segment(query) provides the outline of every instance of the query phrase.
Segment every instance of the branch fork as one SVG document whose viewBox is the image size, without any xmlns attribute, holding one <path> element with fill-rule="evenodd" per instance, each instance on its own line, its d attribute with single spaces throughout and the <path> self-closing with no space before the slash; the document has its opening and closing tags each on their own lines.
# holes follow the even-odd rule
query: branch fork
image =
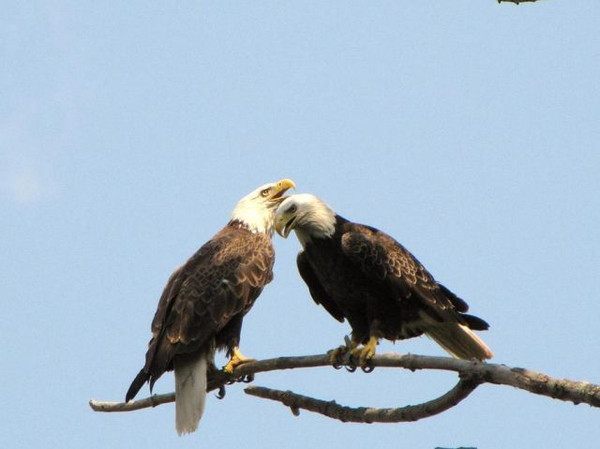
<svg viewBox="0 0 600 449">
<path fill-rule="evenodd" d="M 435 357 L 405 354 L 388 353 L 374 356 L 372 360 L 373 367 L 390 368 L 403 368 L 413 371 L 425 369 L 453 371 L 458 373 L 459 381 L 453 388 L 441 396 L 421 404 L 396 408 L 348 407 L 339 404 L 333 400 L 327 401 L 298 394 L 291 391 L 283 391 L 257 386 L 249 386 L 244 391 L 249 395 L 280 402 L 291 409 L 294 415 L 298 417 L 300 409 L 318 413 L 343 422 L 358 422 L 365 423 L 382 422 L 386 423 L 414 421 L 436 415 L 458 404 L 472 393 L 479 385 L 486 383 L 511 386 L 523 390 L 576 404 L 585 403 L 593 407 L 600 407 L 600 385 L 585 382 L 553 378 L 545 374 L 525 369 L 498 364 L 453 359 L 445 357 Z M 281 357 L 244 363 L 236 367 L 232 377 L 220 372 L 213 373 L 209 378 L 208 391 L 219 390 L 222 397 L 225 385 L 235 379 L 246 382 L 257 373 L 290 369 L 322 367 L 331 367 L 329 354 L 318 355 Z M 168 393 L 126 403 L 89 400 L 90 407 L 96 412 L 125 412 L 154 407 L 175 401 L 175 393 Z M 342 364 L 346 366 L 352 366 L 348 360 L 344 360 Z"/>
</svg>

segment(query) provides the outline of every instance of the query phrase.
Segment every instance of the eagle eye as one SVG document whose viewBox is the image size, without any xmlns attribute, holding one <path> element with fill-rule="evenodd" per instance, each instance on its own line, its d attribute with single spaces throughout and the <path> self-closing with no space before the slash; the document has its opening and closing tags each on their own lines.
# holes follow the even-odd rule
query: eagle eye
<svg viewBox="0 0 600 449">
<path fill-rule="evenodd" d="M 260 192 L 260 194 L 262 197 L 266 197 L 268 196 L 271 189 L 272 188 L 268 188 L 263 190 Z"/>
<path fill-rule="evenodd" d="M 294 204 L 292 205 L 288 208 L 288 212 L 291 213 L 295 213 L 297 209 L 297 206 Z"/>
</svg>

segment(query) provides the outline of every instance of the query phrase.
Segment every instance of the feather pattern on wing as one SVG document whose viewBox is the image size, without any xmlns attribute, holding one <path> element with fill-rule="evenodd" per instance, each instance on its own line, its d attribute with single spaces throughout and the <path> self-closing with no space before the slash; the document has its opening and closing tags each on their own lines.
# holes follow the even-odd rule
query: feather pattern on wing
<svg viewBox="0 0 600 449">
<path fill-rule="evenodd" d="M 342 250 L 351 260 L 360 265 L 362 273 L 369 278 L 383 281 L 395 295 L 400 303 L 411 304 L 418 312 L 412 321 L 407 314 L 397 337 L 402 338 L 425 333 L 436 341 L 456 358 L 491 358 L 493 354 L 485 344 L 469 329 L 485 330 L 490 326 L 480 318 L 464 313 L 468 311 L 468 304 L 438 282 L 433 277 L 417 259 L 397 241 L 388 235 L 372 227 L 347 222 L 341 241 Z"/>
</svg>

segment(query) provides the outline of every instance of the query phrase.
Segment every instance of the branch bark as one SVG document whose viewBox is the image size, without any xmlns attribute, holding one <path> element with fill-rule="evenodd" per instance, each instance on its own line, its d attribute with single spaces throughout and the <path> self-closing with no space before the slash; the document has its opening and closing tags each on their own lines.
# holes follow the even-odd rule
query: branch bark
<svg viewBox="0 0 600 449">
<path fill-rule="evenodd" d="M 340 405 L 335 401 L 325 401 L 297 394 L 290 391 L 284 391 L 255 386 L 248 387 L 244 390 L 246 394 L 280 402 L 286 406 L 290 407 L 295 416 L 299 416 L 299 408 L 314 412 L 345 422 L 372 423 L 376 422 L 385 423 L 410 422 L 433 416 L 443 412 L 456 405 L 467 397 L 482 382 L 475 376 L 469 376 L 460 380 L 455 387 L 443 395 L 437 398 L 418 405 L 414 405 L 397 408 L 373 408 L 363 407 L 353 408 Z"/>
<path fill-rule="evenodd" d="M 553 378 L 545 374 L 521 368 L 475 361 L 467 361 L 448 358 L 388 353 L 375 356 L 372 360 L 373 367 L 390 368 L 404 368 L 413 371 L 422 369 L 443 370 L 457 372 L 462 379 L 457 386 L 439 398 L 410 408 L 388 409 L 360 408 L 368 411 L 357 412 L 343 406 L 332 416 L 325 414 L 336 419 L 347 420 L 356 416 L 362 416 L 362 422 L 374 422 L 376 416 L 401 415 L 409 418 L 431 416 L 419 410 L 433 406 L 434 412 L 439 407 L 439 413 L 450 407 L 443 408 L 445 402 L 451 406 L 453 400 L 457 403 L 469 394 L 468 387 L 476 388 L 481 383 L 512 386 L 532 393 L 578 404 L 585 403 L 595 407 L 600 407 L 600 385 L 584 382 Z M 279 370 L 330 366 L 329 354 L 305 356 L 284 357 L 248 362 L 235 368 L 234 378 L 244 378 L 258 373 Z M 174 393 L 158 395 L 127 403 L 90 400 L 90 406 L 95 412 L 124 412 L 147 408 L 175 401 Z M 281 394 L 288 395 L 283 403 L 296 409 L 307 403 L 306 410 L 317 411 L 323 409 L 333 410 L 332 403 L 302 396 L 289 392 L 269 393 L 251 386 L 247 392 L 257 396 L 261 394 L 282 397 Z M 209 380 L 208 391 L 221 388 L 231 379 L 219 372 Z M 306 401 L 302 397 L 316 402 Z"/>
<path fill-rule="evenodd" d="M 535 2 L 538 0 L 497 0 L 499 4 L 500 3 L 506 2 L 511 3 L 518 5 L 521 3 L 530 2 Z"/>
</svg>

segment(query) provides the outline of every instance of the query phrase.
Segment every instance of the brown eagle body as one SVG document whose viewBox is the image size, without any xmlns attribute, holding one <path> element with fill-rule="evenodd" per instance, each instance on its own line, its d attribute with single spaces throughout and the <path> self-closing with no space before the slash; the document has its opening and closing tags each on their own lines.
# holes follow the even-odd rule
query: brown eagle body
<svg viewBox="0 0 600 449">
<path fill-rule="evenodd" d="M 174 358 L 193 357 L 200 353 L 209 355 L 216 349 L 227 349 L 229 354 L 239 343 L 243 317 L 250 309 L 266 284 L 272 280 L 272 270 L 274 262 L 274 252 L 270 236 L 260 233 L 252 233 L 238 222 L 233 221 L 226 226 L 171 275 L 160 299 L 151 327 L 153 336 L 149 343 L 145 365 L 140 373 L 141 378 L 134 382 L 127 394 L 126 401 L 131 400 L 148 379 L 151 388 L 156 380 L 166 371 L 172 370 Z"/>
<path fill-rule="evenodd" d="M 179 434 L 192 432 L 196 429 L 203 412 L 206 393 L 207 370 L 214 369 L 214 349 L 226 349 L 231 362 L 226 366 L 231 370 L 244 360 L 238 350 L 243 319 L 265 287 L 273 278 L 274 252 L 272 244 L 273 217 L 276 207 L 283 199 L 282 194 L 294 184 L 288 180 L 283 180 L 276 183 L 264 185 L 240 200 L 233 212 L 230 222 L 171 275 L 163 291 L 151 326 L 152 337 L 149 343 L 145 364 L 133 381 L 126 395 L 126 401 L 132 400 L 144 384 L 149 381 L 151 391 L 157 379 L 166 371 L 175 370 L 176 411 L 176 427 Z"/>
<path fill-rule="evenodd" d="M 483 320 L 467 313 L 468 305 L 436 280 L 411 253 L 389 235 L 372 227 L 351 222 L 336 214 L 316 196 L 303 194 L 291 196 L 281 204 L 276 214 L 276 230 L 285 237 L 294 229 L 303 247 L 297 258 L 298 269 L 316 303 L 321 305 L 335 318 L 340 321 L 347 319 L 352 329 L 352 349 L 361 344 L 371 344 L 370 352 L 357 352 L 363 362 L 374 354 L 374 346 L 379 339 L 400 340 L 427 334 L 452 355 L 464 359 L 476 358 L 482 360 L 494 356 L 485 343 L 471 330 L 487 330 L 488 324 Z"/>
</svg>

